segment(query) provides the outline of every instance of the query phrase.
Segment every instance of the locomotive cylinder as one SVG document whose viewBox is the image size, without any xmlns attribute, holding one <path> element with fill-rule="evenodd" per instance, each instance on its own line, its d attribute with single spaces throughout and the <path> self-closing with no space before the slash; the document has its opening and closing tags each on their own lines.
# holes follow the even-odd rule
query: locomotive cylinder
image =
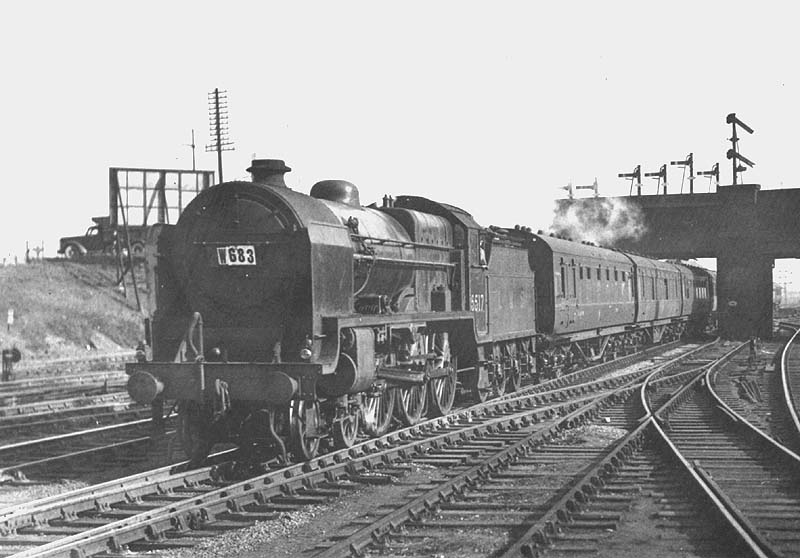
<svg viewBox="0 0 800 558">
<path fill-rule="evenodd" d="M 340 353 L 335 373 L 321 377 L 317 386 L 325 393 L 331 396 L 337 396 L 367 390 L 372 384 L 376 378 L 374 343 L 375 339 L 374 332 L 369 327 L 343 330 L 343 335 L 346 339 L 345 344 L 350 345 L 348 349 L 351 353 L 355 353 L 355 359 L 349 354 L 345 352 Z"/>
</svg>

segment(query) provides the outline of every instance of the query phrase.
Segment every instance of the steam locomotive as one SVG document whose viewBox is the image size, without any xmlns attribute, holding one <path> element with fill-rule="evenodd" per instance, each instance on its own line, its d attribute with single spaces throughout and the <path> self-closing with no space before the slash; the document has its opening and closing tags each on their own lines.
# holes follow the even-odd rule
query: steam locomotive
<svg viewBox="0 0 800 558">
<path fill-rule="evenodd" d="M 323 440 L 348 448 L 360 432 L 376 437 L 386 432 L 394 420 L 411 426 L 427 415 L 446 415 L 458 393 L 480 399 L 518 389 L 524 377 L 549 378 L 586 364 L 633 352 L 646 345 L 679 338 L 687 329 L 703 330 L 713 306 L 715 282 L 707 271 L 539 234 L 524 227 L 482 227 L 460 208 L 415 196 L 384 197 L 382 206 L 361 206 L 356 186 L 343 180 L 316 182 L 308 196 L 287 188 L 283 177 L 290 169 L 281 160 L 253 160 L 251 181 L 224 182 L 200 193 L 186 208 L 176 225 L 164 225 L 146 251 L 152 310 L 145 322 L 146 345 L 127 367 L 129 393 L 136 401 L 152 404 L 154 420 L 161 421 L 166 402 L 177 402 L 180 440 L 192 462 L 201 463 L 215 442 L 230 441 L 245 447 L 269 447 L 303 461 L 316 455 Z"/>
</svg>

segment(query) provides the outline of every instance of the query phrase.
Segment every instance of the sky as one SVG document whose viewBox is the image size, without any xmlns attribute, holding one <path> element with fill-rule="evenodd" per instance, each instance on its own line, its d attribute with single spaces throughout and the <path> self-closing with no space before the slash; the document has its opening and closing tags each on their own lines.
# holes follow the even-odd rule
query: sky
<svg viewBox="0 0 800 558">
<path fill-rule="evenodd" d="M 365 205 L 388 193 L 421 195 L 463 207 L 483 225 L 549 227 L 555 199 L 564 195 L 561 185 L 598 182 L 601 196 L 628 195 L 630 184 L 616 176 L 641 164 L 645 173 L 694 152 L 696 171 L 720 162 L 723 185 L 731 182 L 725 115 L 733 111 L 756 132 L 742 135 L 740 150 L 757 165 L 744 176 L 764 189 L 799 187 L 795 152 L 800 121 L 800 78 L 796 58 L 800 48 L 793 3 L 753 2 L 420 2 L 401 2 L 65 2 L 45 1 L 4 4 L 0 21 L 2 127 L 0 145 L 4 174 L 0 220 L 0 256 L 23 255 L 26 240 L 54 256 L 59 237 L 84 233 L 93 216 L 108 214 L 108 166 L 191 168 L 191 129 L 195 129 L 198 168 L 216 170 L 216 157 L 202 148 L 209 143 L 207 93 L 217 87 L 228 92 L 231 151 L 224 155 L 224 178 L 245 178 L 251 157 L 284 159 L 293 170 L 287 177 L 288 186 L 305 193 L 322 178 L 347 179 L 358 186 Z M 682 170 L 669 167 L 670 191 L 680 191 Z M 708 179 L 697 179 L 696 190 L 708 191 Z M 644 193 L 655 193 L 656 181 L 647 179 Z"/>
</svg>

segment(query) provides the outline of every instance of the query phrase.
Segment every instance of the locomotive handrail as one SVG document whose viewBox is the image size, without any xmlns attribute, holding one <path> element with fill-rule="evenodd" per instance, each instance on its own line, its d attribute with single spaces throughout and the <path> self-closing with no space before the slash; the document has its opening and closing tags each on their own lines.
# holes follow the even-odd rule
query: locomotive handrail
<svg viewBox="0 0 800 558">
<path fill-rule="evenodd" d="M 406 247 L 414 247 L 446 251 L 452 250 L 453 246 L 445 246 L 423 243 L 409 242 L 392 239 L 387 239 L 354 234 L 350 234 L 351 238 L 369 241 L 373 243 L 385 245 L 385 244 Z"/>
<path fill-rule="evenodd" d="M 412 260 L 399 258 L 381 257 L 364 254 L 354 254 L 354 259 L 359 260 L 364 260 L 372 262 L 389 263 L 403 265 L 408 265 L 422 267 L 451 268 L 454 268 L 457 264 L 449 262 L 438 262 L 430 261 Z"/>
<path fill-rule="evenodd" d="M 256 246 L 265 246 L 281 244 L 290 244 L 295 239 L 289 238 L 282 238 L 278 240 L 251 240 L 247 239 L 234 241 L 239 244 L 246 244 Z M 231 241 L 195 241 L 191 244 L 198 246 L 228 246 L 233 242 Z M 280 236 L 286 236 L 285 234 Z"/>
</svg>

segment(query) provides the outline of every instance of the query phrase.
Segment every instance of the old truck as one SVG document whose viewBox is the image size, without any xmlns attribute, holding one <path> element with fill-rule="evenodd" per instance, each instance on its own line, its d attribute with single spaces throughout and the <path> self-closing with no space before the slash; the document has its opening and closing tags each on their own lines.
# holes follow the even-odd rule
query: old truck
<svg viewBox="0 0 800 558">
<path fill-rule="evenodd" d="M 111 225 L 109 216 L 91 218 L 95 224 L 89 227 L 84 235 L 61 238 L 58 253 L 70 259 L 77 259 L 87 255 L 114 255 L 117 249 L 127 250 L 127 241 L 123 229 Z M 145 237 L 148 226 L 129 226 L 127 229 L 132 255 L 137 256 L 143 254 Z M 118 247 L 116 243 L 118 235 L 120 242 Z"/>
<path fill-rule="evenodd" d="M 84 235 L 60 238 L 58 253 L 70 259 L 76 259 L 89 255 L 112 255 L 129 250 L 134 257 L 143 254 L 146 235 L 150 226 L 157 223 L 175 223 L 183 208 L 200 192 L 214 183 L 214 172 L 204 170 L 157 169 L 110 167 L 109 172 L 109 215 L 91 218 L 95 225 L 90 226 Z"/>
</svg>

